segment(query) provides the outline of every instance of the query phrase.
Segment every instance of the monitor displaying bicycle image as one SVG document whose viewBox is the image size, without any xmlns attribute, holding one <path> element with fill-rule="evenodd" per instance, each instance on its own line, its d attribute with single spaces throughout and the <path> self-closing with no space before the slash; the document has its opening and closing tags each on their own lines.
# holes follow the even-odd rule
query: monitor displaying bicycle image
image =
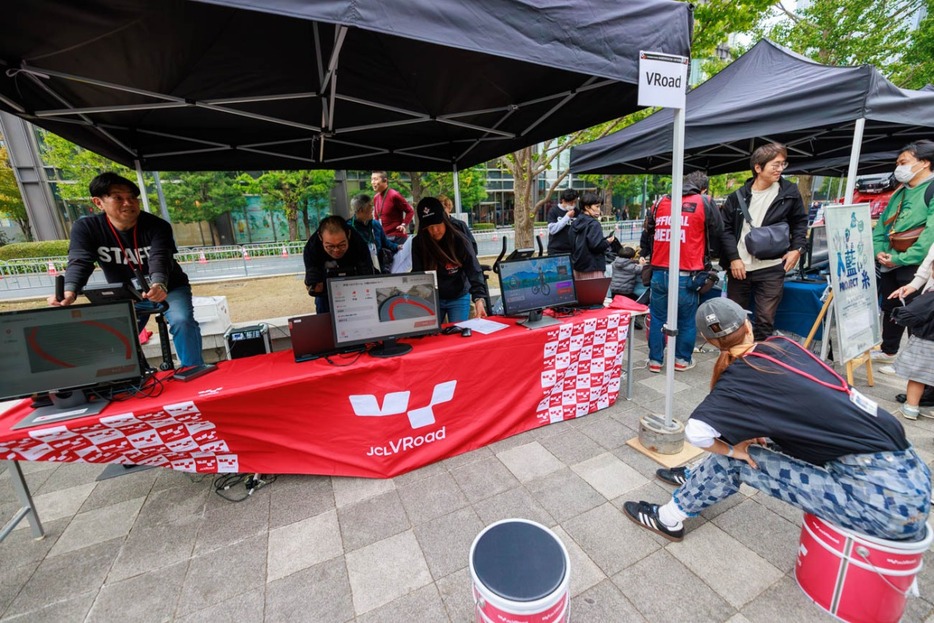
<svg viewBox="0 0 934 623">
<path fill-rule="evenodd" d="M 500 278 L 504 310 L 507 315 L 515 315 L 530 312 L 530 322 L 537 321 L 542 309 L 564 305 L 571 305 L 577 302 L 570 256 L 565 254 L 530 258 L 500 263 Z"/>
</svg>

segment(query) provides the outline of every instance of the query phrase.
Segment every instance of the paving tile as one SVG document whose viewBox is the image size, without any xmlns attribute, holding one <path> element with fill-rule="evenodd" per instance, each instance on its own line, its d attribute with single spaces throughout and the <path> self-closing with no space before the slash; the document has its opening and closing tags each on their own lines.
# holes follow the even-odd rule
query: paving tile
<svg viewBox="0 0 934 623">
<path fill-rule="evenodd" d="M 84 621 L 97 593 L 97 588 L 69 598 L 46 605 L 30 612 L 1 619 L 2 623 L 60 623 L 72 621 Z"/>
<path fill-rule="evenodd" d="M 28 488 L 33 496 L 38 492 L 44 483 L 51 477 L 54 472 L 60 465 L 55 463 L 41 462 L 25 462 L 19 462 L 19 464 Z M 10 475 L 7 471 L 3 471 L 0 475 L 0 503 L 17 501 L 15 493 L 10 482 Z M 0 469 L 4 469 L 5 462 L 0 461 Z"/>
<path fill-rule="evenodd" d="M 605 498 L 596 491 L 573 471 L 567 468 L 561 470 L 534 481 L 527 483 L 526 487 L 535 499 L 557 522 L 562 523 L 566 520 L 591 509 L 605 502 Z"/>
<path fill-rule="evenodd" d="M 119 620 L 132 621 L 136 623 L 159 623 L 170 618 L 174 611 L 186 573 L 188 565 L 186 561 L 176 565 L 154 571 L 115 583 L 108 583 L 102 587 L 85 623 L 106 623 Z"/>
<path fill-rule="evenodd" d="M 29 580 L 39 564 L 39 561 L 32 561 L 18 564 L 15 558 L 8 559 L 4 558 L 4 564 L 0 565 L 0 617 L 22 588 Z"/>
<path fill-rule="evenodd" d="M 397 487 L 407 486 L 421 480 L 447 472 L 449 465 L 457 466 L 469 463 L 487 456 L 492 456 L 492 453 L 486 448 L 482 448 L 475 451 L 465 453 L 445 460 L 430 464 L 397 476 L 391 479 Z"/>
<path fill-rule="evenodd" d="M 129 532 L 134 523 L 145 498 L 141 497 L 112 505 L 81 513 L 75 516 L 49 553 L 50 558 L 59 555 L 113 539 L 125 537 Z"/>
<path fill-rule="evenodd" d="M 598 507 L 563 522 L 562 526 L 569 536 L 579 545 L 581 549 L 606 575 L 610 577 L 651 553 L 659 549 L 660 545 L 651 538 L 651 534 L 625 518 L 619 510 L 608 502 Z"/>
<path fill-rule="evenodd" d="M 177 614 L 181 616 L 229 599 L 234 596 L 265 584 L 266 575 L 267 535 L 262 535 L 209 553 L 203 556 L 191 559 L 179 602 Z"/>
<path fill-rule="evenodd" d="M 395 483 L 390 479 L 349 478 L 343 477 L 331 477 L 336 507 L 340 508 L 395 489 Z"/>
<path fill-rule="evenodd" d="M 585 435 L 605 449 L 610 450 L 617 448 L 625 444 L 627 440 L 633 437 L 633 431 L 616 420 L 601 412 L 590 415 L 578 425 L 577 430 Z"/>
<path fill-rule="evenodd" d="M 81 485 L 96 484 L 96 479 L 104 469 L 102 465 L 75 462 L 71 463 L 60 463 L 40 487 L 31 490 L 34 496 L 46 494 L 71 488 Z"/>
<path fill-rule="evenodd" d="M 121 544 L 121 538 L 110 541 L 55 557 L 47 557 L 39 566 L 6 611 L 6 616 L 29 613 L 49 605 L 70 599 L 89 592 L 96 594 L 102 584 L 116 556 Z M 89 601 L 85 613 L 90 607 Z"/>
<path fill-rule="evenodd" d="M 610 580 L 605 580 L 583 593 L 572 598 L 570 607 L 571 611 L 571 620 L 575 623 L 607 623 L 611 622 L 640 623 L 647 623 L 647 619 L 644 618 Z"/>
<path fill-rule="evenodd" d="M 331 478 L 319 476 L 281 476 L 269 487 L 270 504 L 269 528 L 273 529 L 296 522 L 309 517 L 313 517 L 335 508 L 334 493 Z"/>
<path fill-rule="evenodd" d="M 499 459 L 491 454 L 486 458 L 457 467 L 449 470 L 451 474 L 469 501 L 473 503 L 513 488 L 518 485 L 518 481 Z"/>
<path fill-rule="evenodd" d="M 560 461 L 569 466 L 591 458 L 604 452 L 604 448 L 575 428 L 568 428 L 561 434 L 538 440 L 545 448 Z"/>
<path fill-rule="evenodd" d="M 760 504 L 791 522 L 800 528 L 803 520 L 803 512 L 802 510 L 774 497 L 773 497 L 760 492 L 752 498 L 756 503 Z"/>
<path fill-rule="evenodd" d="M 80 509 L 81 512 L 92 510 L 141 497 L 145 497 L 149 494 L 158 475 L 158 471 L 153 469 L 128 474 L 118 477 L 97 482 L 93 490 Z"/>
<path fill-rule="evenodd" d="M 438 463 L 432 464 L 450 470 L 456 469 L 465 465 L 492 457 L 495 455 L 490 446 L 483 447 L 474 449 L 446 459 Z M 424 470 L 424 467 L 409 473 L 412 474 Z M 396 478 L 401 478 L 408 475 L 407 474 Z"/>
<path fill-rule="evenodd" d="M 735 614 L 736 610 L 695 574 L 665 550 L 661 549 L 623 570 L 612 578 L 614 583 L 642 614 L 645 618 L 654 623 L 700 623 L 705 622 L 718 623 Z M 659 599 L 659 592 L 668 593 L 658 584 L 663 577 L 663 587 L 676 587 L 677 598 Z"/>
<path fill-rule="evenodd" d="M 265 620 L 271 622 L 310 621 L 333 623 L 340 623 L 353 620 L 354 612 L 350 585 L 346 564 L 341 556 L 297 572 L 289 576 L 269 583 L 266 590 L 265 613 Z"/>
<path fill-rule="evenodd" d="M 800 528 L 761 505 L 742 496 L 731 496 L 735 498 L 745 499 L 744 503 L 739 504 L 712 520 L 714 524 L 758 554 L 782 572 L 787 573 L 794 569 L 800 536 Z"/>
<path fill-rule="evenodd" d="M 156 468 L 150 471 L 157 473 L 156 479 L 153 484 L 153 491 L 160 491 L 179 486 L 189 486 L 203 482 L 213 481 L 214 475 L 197 475 L 175 470 L 163 468 Z"/>
<path fill-rule="evenodd" d="M 435 585 L 440 595 L 450 621 L 458 623 L 476 623 L 475 606 L 472 595 L 472 581 L 468 569 L 465 568 L 436 581 Z"/>
<path fill-rule="evenodd" d="M 748 619 L 741 613 L 737 613 L 725 622 L 728 623 L 750 623 Z"/>
<path fill-rule="evenodd" d="M 608 500 L 613 499 L 642 486 L 648 482 L 646 478 L 612 454 L 606 452 L 602 454 L 572 466 L 571 469 Z"/>
<path fill-rule="evenodd" d="M 139 512 L 138 525 L 142 527 L 149 527 L 164 523 L 175 524 L 186 523 L 194 519 L 200 520 L 204 515 L 206 501 L 210 488 L 203 483 L 190 483 L 161 490 L 152 490 Z"/>
<path fill-rule="evenodd" d="M 651 377 L 637 381 L 638 385 L 652 389 L 664 395 L 668 388 L 666 380 L 666 375 L 664 371 L 660 374 L 652 374 Z M 690 385 L 684 382 L 678 380 L 674 380 L 671 385 L 672 393 L 676 394 L 691 389 Z"/>
<path fill-rule="evenodd" d="M 931 602 L 924 599 L 909 597 L 906 601 L 902 617 L 902 621 L 922 621 L 927 619 L 934 615 L 934 606 Z M 930 598 L 930 594 L 925 595 Z"/>
<path fill-rule="evenodd" d="M 345 555 L 349 579 L 352 591 L 354 611 L 358 616 L 375 609 L 432 582 L 432 578 L 413 532 L 407 531 Z"/>
<path fill-rule="evenodd" d="M 433 585 L 427 585 L 389 603 L 356 618 L 356 623 L 397 623 L 403 621 L 447 621 L 448 617 L 438 589 Z"/>
<path fill-rule="evenodd" d="M 767 561 L 716 526 L 706 523 L 695 530 L 682 542 L 669 544 L 666 550 L 674 556 L 711 586 L 714 590 L 735 608 L 740 609 L 781 578 L 783 574 Z M 723 552 L 730 552 L 724 557 Z"/>
<path fill-rule="evenodd" d="M 562 468 L 564 464 L 536 441 L 498 452 L 497 456 L 515 476 L 519 481 L 524 483 L 545 476 Z"/>
<path fill-rule="evenodd" d="M 215 495 L 208 497 L 220 499 L 223 506 L 211 508 L 205 511 L 193 553 L 197 556 L 260 534 L 265 535 L 269 530 L 269 512 L 271 496 L 261 489 L 257 494 L 239 503 L 235 503 L 224 500 Z"/>
<path fill-rule="evenodd" d="M 414 527 L 415 534 L 432 576 L 437 579 L 445 576 L 468 565 L 470 547 L 476 537 L 485 527 L 474 510 L 468 507 L 429 521 Z"/>
<path fill-rule="evenodd" d="M 236 623 L 263 623 L 264 619 L 265 595 L 265 589 L 255 589 L 183 617 L 174 619 L 175 623 L 215 623 L 227 621 L 236 621 Z"/>
<path fill-rule="evenodd" d="M 740 613 L 751 623 L 774 623 L 776 619 L 776 613 L 780 613 L 783 620 L 798 623 L 829 623 L 837 620 L 812 602 L 808 598 L 791 578 L 784 576 L 743 607 Z"/>
<path fill-rule="evenodd" d="M 345 552 L 353 551 L 409 529 L 411 525 L 396 489 L 351 505 L 345 506 L 337 510 L 338 519 Z"/>
<path fill-rule="evenodd" d="M 31 530 L 15 530 L 6 537 L 0 544 L 0 561 L 4 564 L 16 564 L 39 563 L 45 558 L 70 523 L 70 517 L 46 522 L 41 516 L 40 518 L 45 536 L 37 540 L 32 537 Z M 0 515 L 0 521 L 5 522 L 10 519 L 10 515 Z"/>
<path fill-rule="evenodd" d="M 399 495 L 411 523 L 415 525 L 446 514 L 454 510 L 468 505 L 468 500 L 462 492 L 451 474 L 446 472 L 399 488 Z"/>
<path fill-rule="evenodd" d="M 199 528 L 199 522 L 189 519 L 187 523 L 161 524 L 149 527 L 135 525 L 127 537 L 108 577 L 108 581 L 116 582 L 143 573 L 188 560 L 191 556 Z"/>
<path fill-rule="evenodd" d="M 56 490 L 52 492 L 40 495 L 33 494 L 33 500 L 41 523 L 68 517 L 73 517 L 79 510 L 95 487 L 95 483 L 87 483 L 73 487 Z M 28 529 L 28 523 L 24 521 L 19 523 L 16 530 Z"/>
<path fill-rule="evenodd" d="M 320 515 L 269 531 L 268 538 L 268 560 L 267 581 L 273 581 L 287 576 L 297 571 L 339 556 L 343 553 L 336 511 L 332 510 Z"/>
<path fill-rule="evenodd" d="M 547 526 L 553 526 L 555 521 L 552 517 L 535 499 L 524 487 L 516 487 L 510 490 L 473 504 L 473 508 L 477 512 L 483 523 L 487 525 L 503 519 L 514 518 L 522 518 L 532 520 Z"/>
<path fill-rule="evenodd" d="M 581 594 L 608 578 L 603 572 L 561 527 L 556 527 L 553 531 L 558 538 L 564 545 L 568 552 L 570 563 L 570 593 L 572 597 Z"/>
</svg>

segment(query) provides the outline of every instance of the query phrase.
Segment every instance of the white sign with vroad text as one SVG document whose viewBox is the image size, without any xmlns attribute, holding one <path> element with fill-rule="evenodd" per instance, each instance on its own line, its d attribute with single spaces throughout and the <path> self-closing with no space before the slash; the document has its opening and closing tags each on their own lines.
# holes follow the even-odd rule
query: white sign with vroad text
<svg viewBox="0 0 934 623">
<path fill-rule="evenodd" d="M 643 106 L 656 106 L 683 109 L 686 102 L 687 74 L 689 59 L 686 57 L 655 52 L 640 51 L 638 95 L 638 105 Z"/>
</svg>

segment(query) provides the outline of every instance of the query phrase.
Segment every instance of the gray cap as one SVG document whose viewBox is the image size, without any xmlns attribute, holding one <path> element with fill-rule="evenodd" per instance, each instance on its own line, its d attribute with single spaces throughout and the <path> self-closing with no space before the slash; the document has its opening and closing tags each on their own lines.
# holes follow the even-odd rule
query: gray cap
<svg viewBox="0 0 934 623">
<path fill-rule="evenodd" d="M 699 332 L 708 340 L 720 338 L 733 333 L 743 326 L 747 318 L 747 311 L 730 299 L 724 298 L 713 298 L 700 305 L 696 314 L 696 323 Z"/>
</svg>

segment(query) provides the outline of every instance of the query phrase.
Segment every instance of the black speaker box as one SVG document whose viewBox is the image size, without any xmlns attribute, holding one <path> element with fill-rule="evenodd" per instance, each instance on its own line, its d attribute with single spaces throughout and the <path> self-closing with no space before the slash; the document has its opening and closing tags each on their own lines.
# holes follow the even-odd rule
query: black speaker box
<svg viewBox="0 0 934 623">
<path fill-rule="evenodd" d="M 272 352 L 271 342 L 267 325 L 254 325 L 243 327 L 231 328 L 224 334 L 228 359 L 237 359 Z"/>
</svg>

